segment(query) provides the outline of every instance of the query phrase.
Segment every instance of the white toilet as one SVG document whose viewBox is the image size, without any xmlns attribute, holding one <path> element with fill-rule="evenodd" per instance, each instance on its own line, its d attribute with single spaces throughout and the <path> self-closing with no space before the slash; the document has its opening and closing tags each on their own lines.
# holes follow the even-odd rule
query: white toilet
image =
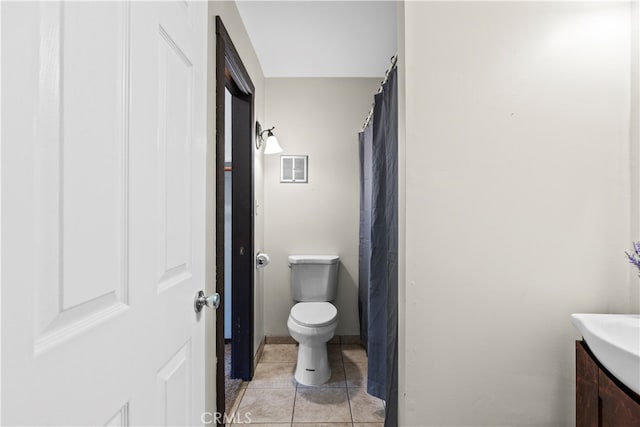
<svg viewBox="0 0 640 427">
<path fill-rule="evenodd" d="M 291 272 L 291 287 L 293 299 L 298 302 L 291 309 L 287 324 L 290 334 L 299 344 L 295 378 L 298 383 L 305 385 L 319 385 L 324 383 L 330 378 L 331 374 L 327 353 L 327 343 L 334 335 L 337 325 L 337 308 L 329 302 L 335 299 L 336 293 L 339 261 L 339 257 L 334 255 L 291 255 L 288 259 Z"/>
</svg>

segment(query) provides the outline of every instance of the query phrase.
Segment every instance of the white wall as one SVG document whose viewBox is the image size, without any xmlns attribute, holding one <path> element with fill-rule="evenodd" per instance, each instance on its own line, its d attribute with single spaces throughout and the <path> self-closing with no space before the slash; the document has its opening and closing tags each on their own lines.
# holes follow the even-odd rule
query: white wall
<svg viewBox="0 0 640 427">
<path fill-rule="evenodd" d="M 631 235 L 634 241 L 640 241 L 640 6 L 638 1 L 632 1 L 631 6 L 631 79 L 630 83 L 631 91 L 630 131 L 631 147 L 630 153 L 631 157 L 630 161 L 631 167 Z M 631 278 L 630 285 L 631 312 L 640 313 L 640 283 L 638 271 L 632 268 L 630 271 Z"/>
<path fill-rule="evenodd" d="M 397 63 L 398 71 L 397 75 L 398 93 L 398 219 L 398 391 L 398 426 L 407 426 L 407 417 L 406 390 L 408 374 L 406 362 L 407 358 L 406 297 L 406 185 L 407 178 L 406 173 L 406 75 L 405 70 L 406 66 L 405 35 L 405 2 L 400 0 L 397 4 L 396 16 L 397 22 Z"/>
<path fill-rule="evenodd" d="M 339 254 L 341 259 L 337 299 L 335 303 L 338 309 L 339 323 L 336 333 L 340 335 L 359 335 L 358 302 L 358 259 L 359 191 L 358 135 L 381 79 L 332 78 L 265 79 L 265 120 L 262 124 L 267 127 L 276 126 L 274 132 L 284 150 L 282 154 L 308 155 L 308 184 L 279 183 L 279 155 L 264 156 L 265 216 L 265 250 L 271 257 L 271 264 L 264 270 L 264 325 L 266 335 L 289 336 L 286 324 L 289 311 L 292 305 L 287 258 L 288 254 Z"/>
<path fill-rule="evenodd" d="M 628 3 L 595 2 L 405 2 L 404 7 L 404 37 L 400 67 L 406 84 L 401 120 L 406 119 L 406 137 L 401 137 L 401 191 L 405 180 L 406 201 L 400 208 L 406 219 L 404 287 L 401 291 L 402 340 L 401 425 L 572 425 L 574 421 L 574 339 L 579 338 L 568 317 L 573 312 L 625 312 L 631 308 L 629 268 L 622 251 L 629 249 L 631 237 L 630 166 L 630 7 Z"/>
</svg>

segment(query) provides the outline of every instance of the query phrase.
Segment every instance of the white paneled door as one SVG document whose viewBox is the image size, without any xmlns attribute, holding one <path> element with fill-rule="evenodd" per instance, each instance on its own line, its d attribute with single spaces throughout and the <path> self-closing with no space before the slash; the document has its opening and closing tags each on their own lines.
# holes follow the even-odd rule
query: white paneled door
<svg viewBox="0 0 640 427">
<path fill-rule="evenodd" d="M 193 297 L 204 285 L 207 2 L 107 2 L 2 2 L 2 157 L 2 425 L 198 425 L 204 410 L 204 319 L 214 313 L 194 314 Z"/>
</svg>

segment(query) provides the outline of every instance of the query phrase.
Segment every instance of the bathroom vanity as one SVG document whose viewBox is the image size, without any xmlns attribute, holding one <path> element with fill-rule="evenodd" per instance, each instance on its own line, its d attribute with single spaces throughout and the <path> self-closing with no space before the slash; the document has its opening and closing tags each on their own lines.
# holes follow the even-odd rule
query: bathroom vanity
<svg viewBox="0 0 640 427">
<path fill-rule="evenodd" d="M 640 396 L 616 379 L 595 357 L 585 342 L 576 340 L 576 427 L 623 427 L 640 426 Z"/>
</svg>

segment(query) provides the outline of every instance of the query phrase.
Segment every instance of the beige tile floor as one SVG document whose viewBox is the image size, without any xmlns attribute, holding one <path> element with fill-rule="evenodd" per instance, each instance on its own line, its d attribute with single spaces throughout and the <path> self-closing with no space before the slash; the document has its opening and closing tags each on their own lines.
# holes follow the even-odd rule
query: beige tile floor
<svg viewBox="0 0 640 427">
<path fill-rule="evenodd" d="M 359 345 L 328 345 L 328 352 L 333 374 L 328 382 L 320 386 L 311 387 L 298 384 L 294 378 L 294 373 L 297 355 L 297 348 L 295 344 L 266 344 L 256 369 L 253 380 L 244 384 L 231 412 L 234 422 L 233 426 L 248 425 L 259 427 L 383 427 L 384 409 L 383 401 L 366 393 L 367 361 L 365 350 Z"/>
</svg>

